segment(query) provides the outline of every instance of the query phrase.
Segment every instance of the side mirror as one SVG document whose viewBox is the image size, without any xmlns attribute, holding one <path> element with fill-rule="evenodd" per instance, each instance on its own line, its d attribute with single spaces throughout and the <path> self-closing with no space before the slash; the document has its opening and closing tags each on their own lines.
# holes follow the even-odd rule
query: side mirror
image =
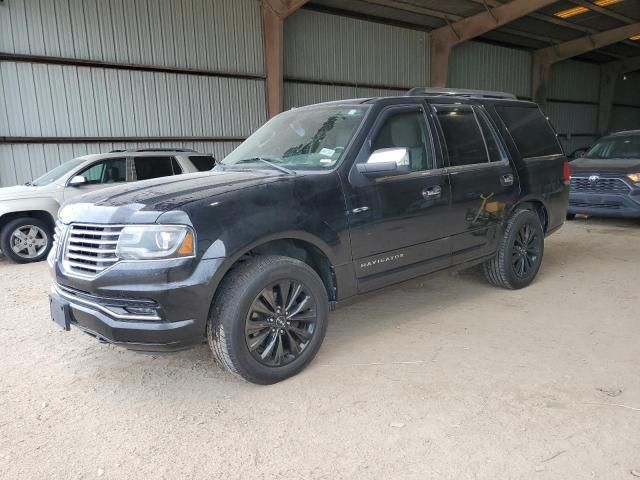
<svg viewBox="0 0 640 480">
<path fill-rule="evenodd" d="M 69 182 L 69 186 L 72 186 L 77 187 L 88 183 L 88 181 L 86 177 L 81 175 L 75 175 Z"/>
<path fill-rule="evenodd" d="M 410 161 L 409 150 L 406 148 L 383 148 L 373 152 L 365 163 L 357 164 L 358 171 L 365 176 L 374 177 L 403 174 L 410 172 Z"/>
</svg>

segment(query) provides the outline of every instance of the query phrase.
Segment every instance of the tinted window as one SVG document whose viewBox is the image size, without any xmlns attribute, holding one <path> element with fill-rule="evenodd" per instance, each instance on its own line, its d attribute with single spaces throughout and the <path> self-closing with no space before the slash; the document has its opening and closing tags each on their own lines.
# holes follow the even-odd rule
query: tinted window
<svg viewBox="0 0 640 480">
<path fill-rule="evenodd" d="M 378 132 L 373 142 L 371 150 L 373 151 L 384 148 L 408 148 L 410 157 L 410 169 L 416 171 L 429 169 L 433 169 L 434 165 L 430 135 L 425 123 L 424 114 L 420 111 L 414 111 L 410 112 L 400 112 L 393 114 L 386 119 Z"/>
<path fill-rule="evenodd" d="M 214 157 L 210 156 L 190 156 L 189 158 L 198 171 L 204 171 L 211 170 L 215 165 L 215 161 Z"/>
<path fill-rule="evenodd" d="M 477 117 L 481 127 L 482 133 L 485 139 L 487 149 L 489 156 L 489 161 L 492 162 L 507 160 L 508 158 L 504 149 L 497 135 L 495 128 L 486 115 L 481 111 L 477 112 Z"/>
<path fill-rule="evenodd" d="M 138 180 L 144 180 L 173 175 L 173 171 L 171 157 L 139 157 L 134 159 L 136 174 Z"/>
<path fill-rule="evenodd" d="M 469 107 L 450 107 L 436 106 L 437 114 L 444 135 L 451 166 L 461 166 L 488 162 L 487 153 L 484 140 L 473 110 Z"/>
<path fill-rule="evenodd" d="M 117 158 L 99 162 L 78 173 L 78 175 L 84 176 L 87 180 L 87 184 L 91 185 L 111 183 L 126 182 L 126 159 L 122 158 Z"/>
<path fill-rule="evenodd" d="M 536 107 L 525 107 L 497 106 L 496 110 L 506 125 L 520 153 L 524 158 L 542 156 L 556 154 L 563 154 L 555 134 L 548 122 L 540 110 Z"/>
</svg>

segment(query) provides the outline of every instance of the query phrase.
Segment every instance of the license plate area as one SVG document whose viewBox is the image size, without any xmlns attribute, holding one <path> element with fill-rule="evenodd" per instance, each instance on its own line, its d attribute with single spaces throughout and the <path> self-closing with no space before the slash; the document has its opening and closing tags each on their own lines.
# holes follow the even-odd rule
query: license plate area
<svg viewBox="0 0 640 480">
<path fill-rule="evenodd" d="M 54 322 L 55 323 L 66 331 L 70 331 L 70 322 L 71 318 L 70 313 L 69 303 L 63 300 L 56 295 L 51 294 L 49 297 L 51 317 Z"/>
</svg>

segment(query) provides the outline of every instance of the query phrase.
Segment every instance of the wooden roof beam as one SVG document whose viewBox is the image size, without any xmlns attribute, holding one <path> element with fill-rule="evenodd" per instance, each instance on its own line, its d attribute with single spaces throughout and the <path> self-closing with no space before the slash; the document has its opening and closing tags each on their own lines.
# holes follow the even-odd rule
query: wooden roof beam
<svg viewBox="0 0 640 480">
<path fill-rule="evenodd" d="M 448 25 L 435 29 L 430 33 L 431 41 L 431 86 L 445 87 L 447 82 L 448 66 L 451 49 L 458 44 L 476 37 L 498 28 L 516 19 L 527 15 L 536 10 L 554 2 L 556 0 L 513 0 L 497 7 L 491 8 L 487 7 L 485 11 L 452 23 L 447 20 Z"/>
<path fill-rule="evenodd" d="M 555 63 L 622 41 L 636 34 L 640 33 L 640 21 L 632 24 L 601 32 L 535 51 L 533 57 L 532 98 L 541 105 L 546 104 L 547 93 L 551 67 Z"/>
</svg>

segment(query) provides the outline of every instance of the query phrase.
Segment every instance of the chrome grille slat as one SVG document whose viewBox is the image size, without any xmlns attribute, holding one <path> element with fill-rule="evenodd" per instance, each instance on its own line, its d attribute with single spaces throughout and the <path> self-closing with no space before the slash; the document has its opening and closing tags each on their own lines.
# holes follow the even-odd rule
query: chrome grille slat
<svg viewBox="0 0 640 480">
<path fill-rule="evenodd" d="M 68 261 L 67 264 L 74 269 L 80 270 L 84 271 L 84 270 L 92 272 L 99 272 L 104 270 L 108 267 L 99 267 L 91 265 L 92 264 L 74 262 L 72 261 Z"/>
<path fill-rule="evenodd" d="M 72 253 L 73 252 L 85 252 L 99 254 L 115 254 L 117 249 L 104 249 L 82 246 L 78 246 L 70 243 L 68 247 L 68 251 Z"/>
<path fill-rule="evenodd" d="M 571 190 L 576 192 L 599 193 L 618 193 L 625 194 L 631 191 L 631 187 L 621 179 L 617 178 L 600 177 L 594 182 L 590 181 L 588 177 L 571 177 Z"/>
<path fill-rule="evenodd" d="M 71 236 L 68 240 L 72 243 L 82 243 L 102 245 L 116 245 L 118 241 L 119 240 L 100 240 L 84 238 L 75 236 Z"/>
<path fill-rule="evenodd" d="M 116 248 L 123 226 L 99 225 L 86 225 L 70 224 L 66 239 L 63 257 L 63 265 L 70 272 L 85 276 L 94 276 L 117 263 L 119 259 L 116 255 Z"/>
<path fill-rule="evenodd" d="M 111 264 L 116 262 L 119 260 L 116 258 L 106 258 L 98 256 L 99 255 L 93 256 L 89 256 L 78 253 L 71 251 L 67 251 L 67 258 L 71 260 L 83 260 L 89 262 L 96 263 L 106 263 Z"/>
</svg>

